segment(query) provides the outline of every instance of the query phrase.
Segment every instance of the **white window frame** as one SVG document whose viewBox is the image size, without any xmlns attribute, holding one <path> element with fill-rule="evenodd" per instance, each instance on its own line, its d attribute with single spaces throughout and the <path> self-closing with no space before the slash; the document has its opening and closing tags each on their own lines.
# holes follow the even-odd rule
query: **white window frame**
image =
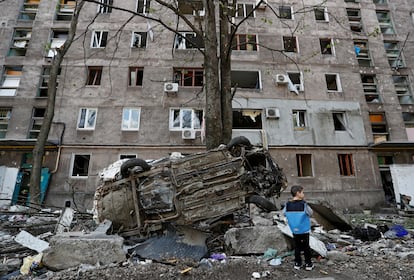
<svg viewBox="0 0 414 280">
<path fill-rule="evenodd" d="M 331 54 L 323 54 L 321 49 L 321 55 L 324 56 L 328 56 L 332 57 L 335 56 L 336 52 L 335 54 L 334 41 L 334 39 L 332 38 L 319 38 L 319 42 L 320 44 L 320 40 L 327 39 L 331 40 L 330 41 L 331 50 Z"/>
<path fill-rule="evenodd" d="M 318 22 L 329 22 L 329 15 L 327 7 L 315 7 L 314 10 L 321 10 L 323 9 L 324 18 L 325 19 L 321 20 L 316 19 L 316 15 L 315 18 L 315 20 Z"/>
<path fill-rule="evenodd" d="M 203 116 L 204 116 L 204 110 L 200 109 L 186 108 L 170 108 L 169 126 L 169 130 L 172 131 L 192 130 L 199 131 L 201 130 L 203 120 L 198 119 L 198 125 L 196 122 L 197 113 L 201 111 Z M 191 113 L 191 127 L 183 127 L 183 121 L 182 121 L 184 114 L 184 112 L 188 112 L 189 110 Z M 175 112 L 179 110 L 179 120 L 175 119 L 174 120 Z M 178 121 L 179 126 L 177 127 L 174 123 Z"/>
<path fill-rule="evenodd" d="M 53 30 L 52 38 L 50 40 L 50 46 L 47 55 L 47 57 L 51 58 L 55 56 L 57 54 L 56 49 L 62 47 L 67 39 L 69 35 L 69 31 L 67 30 Z M 58 35 L 55 33 L 59 31 L 61 31 L 60 35 L 62 35 L 66 34 L 62 32 L 66 31 L 67 32 L 65 38 L 61 37 L 55 37 Z"/>
<path fill-rule="evenodd" d="M 107 14 L 112 12 L 110 10 L 113 8 L 101 5 L 98 4 L 98 6 L 97 13 L 102 14 Z M 98 0 L 100 3 L 108 5 L 113 5 L 113 1 L 111 0 Z"/>
<path fill-rule="evenodd" d="M 141 108 L 123 108 L 121 130 L 126 131 L 139 131 L 140 125 L 141 112 Z"/>
<path fill-rule="evenodd" d="M 91 48 L 105 48 L 107 44 L 108 37 L 108 33 L 110 32 L 104 30 L 100 30 L 98 31 L 94 31 L 92 32 L 91 43 Z M 104 34 L 106 34 L 106 38 L 104 42 L 103 40 Z M 103 47 L 102 44 L 105 44 Z"/>
<path fill-rule="evenodd" d="M 4 138 L 6 137 L 1 137 L 2 134 L 5 135 L 7 134 L 8 128 L 9 123 L 12 112 L 12 108 L 8 107 L 0 107 L 0 125 L 1 123 L 0 130 L 0 138 Z"/>
<path fill-rule="evenodd" d="M 140 14 L 147 14 L 149 13 L 150 5 L 151 0 L 143 0 L 143 8 L 142 10 L 144 11 Z M 135 11 L 138 13 L 139 13 L 138 9 L 139 7 L 138 5 L 140 0 L 137 0 L 136 3 L 136 7 Z M 148 13 L 144 12 L 147 10 L 147 5 L 148 7 Z"/>
<path fill-rule="evenodd" d="M 292 80 L 293 87 L 294 85 L 298 91 L 304 91 L 304 83 L 303 74 L 300 70 L 300 72 L 294 71 L 286 71 L 287 75 L 292 74 L 299 74 L 299 76 L 300 84 L 294 84 Z"/>
<path fill-rule="evenodd" d="M 14 67 L 4 66 L 2 76 L 0 82 L 0 96 L 15 96 L 21 80 L 23 67 L 22 66 L 18 66 Z M 8 71 L 14 71 L 11 73 L 17 72 L 21 73 L 19 74 L 21 75 L 10 74 L 11 72 Z M 15 69 L 19 68 L 19 70 Z"/>
<path fill-rule="evenodd" d="M 148 35 L 147 32 L 132 31 L 131 44 L 131 48 L 138 49 L 142 48 L 146 48 L 147 40 Z M 134 46 L 134 44 L 136 40 L 137 37 L 139 41 L 138 47 L 136 46 Z M 143 41 L 142 39 L 144 33 L 146 37 L 145 40 L 145 45 L 143 45 Z"/>
<path fill-rule="evenodd" d="M 340 119 L 338 119 L 341 123 L 344 129 L 338 130 L 335 128 L 335 124 L 334 127 L 334 131 L 337 132 L 341 133 L 342 132 L 346 132 L 348 129 L 348 125 L 349 123 L 347 113 L 344 111 L 333 111 L 332 114 L 332 121 L 334 125 L 334 115 L 338 115 L 342 118 Z M 340 120 L 342 119 L 342 121 Z"/>
<path fill-rule="evenodd" d="M 293 109 L 295 110 L 292 110 L 292 118 L 293 122 L 294 130 L 301 130 L 307 127 L 308 126 L 307 119 L 307 114 L 306 110 L 297 109 Z M 301 120 L 302 118 L 300 117 L 301 113 L 303 115 L 303 125 L 301 125 Z"/>
<path fill-rule="evenodd" d="M 87 179 L 89 176 L 91 165 L 91 161 L 92 155 L 88 153 L 72 153 L 70 167 L 69 173 L 69 177 L 72 179 Z M 73 175 L 75 160 L 76 155 L 77 156 L 89 156 L 88 171 L 86 176 L 74 175 Z"/>
<path fill-rule="evenodd" d="M 94 130 L 96 125 L 96 122 L 98 110 L 97 108 L 80 108 L 79 113 L 77 124 L 77 130 Z M 89 121 L 88 121 L 91 117 L 93 113 L 95 113 L 94 117 L 93 124 L 89 124 Z M 83 112 L 85 112 L 85 116 L 83 126 L 81 127 L 82 113 Z"/>
<path fill-rule="evenodd" d="M 279 14 L 279 18 L 279 19 L 284 20 L 294 20 L 293 6 L 287 5 L 282 5 L 284 4 L 280 5 L 279 4 L 278 9 L 279 13 L 281 12 L 280 11 L 281 7 L 289 7 L 290 9 L 291 17 L 289 18 L 280 17 L 282 16 Z"/>
<path fill-rule="evenodd" d="M 287 54 L 292 53 L 299 53 L 299 47 L 298 38 L 297 36 L 283 35 L 282 37 L 283 53 Z M 289 38 L 293 38 L 295 39 L 295 43 L 296 51 L 286 51 L 285 48 L 285 43 L 284 39 L 285 37 Z"/>
<path fill-rule="evenodd" d="M 197 35 L 195 32 L 187 31 L 185 32 L 179 32 L 181 36 L 180 36 L 177 34 L 175 35 L 174 40 L 174 49 L 183 50 L 187 49 L 194 50 L 198 49 L 196 46 L 191 48 L 189 47 L 187 47 L 186 39 L 187 35 L 194 35 L 194 39 L 195 37 L 196 39 Z M 181 38 L 182 38 L 182 41 L 180 42 L 177 41 Z"/>
<path fill-rule="evenodd" d="M 246 6 L 248 5 L 252 6 L 253 9 L 255 6 L 254 4 L 246 3 L 239 3 L 236 5 L 242 5 L 243 7 L 243 15 L 239 15 L 238 12 L 238 6 L 236 9 L 235 17 L 238 18 L 243 18 L 247 17 L 247 15 Z M 250 16 L 254 18 L 256 17 L 256 11 L 253 11 L 252 15 Z"/>
<path fill-rule="evenodd" d="M 342 92 L 342 88 L 340 80 L 340 77 L 338 73 L 326 73 L 324 74 L 325 78 L 325 82 L 327 86 L 327 91 L 330 92 Z M 326 82 L 326 75 L 335 75 L 336 82 L 337 88 L 337 90 L 330 90 L 329 91 L 328 86 Z"/>
</svg>

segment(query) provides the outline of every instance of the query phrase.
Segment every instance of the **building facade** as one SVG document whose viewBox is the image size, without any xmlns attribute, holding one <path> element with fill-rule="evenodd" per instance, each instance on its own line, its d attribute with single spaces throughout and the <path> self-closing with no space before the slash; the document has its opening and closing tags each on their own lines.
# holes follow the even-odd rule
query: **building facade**
<svg viewBox="0 0 414 280">
<path fill-rule="evenodd" d="M 339 208 L 369 207 L 394 199 L 389 164 L 413 164 L 414 114 L 413 84 L 414 50 L 414 2 L 407 0 L 313 0 L 304 2 L 296 0 L 268 0 L 252 13 L 256 0 L 238 1 L 238 8 L 231 20 L 235 25 L 248 16 L 240 26 L 232 44 L 232 82 L 236 90 L 233 102 L 233 136 L 245 135 L 252 143 L 266 146 L 286 173 L 290 185 L 299 184 L 306 188 L 308 198 L 327 200 Z M 50 178 L 44 204 L 51 207 L 60 207 L 69 200 L 82 209 L 90 209 L 101 170 L 118 159 L 132 157 L 156 159 L 177 151 L 185 154 L 204 150 L 203 121 L 205 98 L 203 90 L 203 57 L 196 47 L 203 47 L 203 41 L 181 20 L 166 8 L 151 0 L 101 0 L 102 5 L 87 2 L 81 12 L 75 39 L 61 66 L 57 91 L 55 114 L 44 159 Z M 26 188 L 31 165 L 31 151 L 42 124 L 45 111 L 50 66 L 57 48 L 63 44 L 68 36 L 75 1 L 59 0 L 24 0 L 12 1 L 4 0 L 0 4 L 0 165 L 19 168 L 21 176 L 19 180 L 20 194 Z M 195 8 L 178 0 L 181 9 L 195 25 L 202 24 L 205 14 L 202 6 Z M 157 22 L 123 11 L 125 10 L 161 19 L 180 34 L 172 32 Z M 110 8 L 107 4 L 122 8 Z"/>
</svg>

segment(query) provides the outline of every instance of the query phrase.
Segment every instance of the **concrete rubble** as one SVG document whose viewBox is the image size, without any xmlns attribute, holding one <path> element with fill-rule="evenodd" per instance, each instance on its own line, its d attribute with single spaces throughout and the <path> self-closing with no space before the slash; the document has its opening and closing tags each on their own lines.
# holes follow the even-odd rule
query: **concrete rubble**
<svg viewBox="0 0 414 280">
<path fill-rule="evenodd" d="M 111 233 L 111 222 L 107 220 L 100 224 L 94 224 L 91 215 L 78 213 L 72 209 L 55 213 L 44 211 L 35 214 L 22 211 L 17 212 L 5 211 L 0 213 L 1 228 L 0 233 L 0 249 L 2 262 L 0 266 L 0 280 L 9 279 L 13 276 L 21 275 L 28 257 L 34 259 L 41 253 L 41 263 L 32 261 L 27 271 L 28 275 L 52 274 L 62 270 L 79 269 L 95 269 L 99 267 L 120 264 L 138 265 L 151 262 L 151 256 L 143 257 L 138 254 L 132 253 L 140 244 L 144 244 L 145 240 L 131 236 L 121 236 Z M 327 225 L 326 212 L 323 220 L 318 213 L 313 221 L 311 237 L 324 248 L 313 247 L 314 255 L 326 260 L 327 264 L 331 264 L 347 262 L 355 256 L 362 256 L 377 259 L 385 256 L 390 259 L 414 261 L 414 224 L 412 219 L 393 214 L 384 215 L 376 214 L 369 215 L 357 214 L 349 217 L 349 223 L 344 216 L 339 217 L 331 210 L 328 231 L 322 224 Z M 214 261 L 222 261 L 228 258 L 251 256 L 261 258 L 275 266 L 280 265 L 284 258 L 292 254 L 292 244 L 289 234 L 285 232 L 286 222 L 281 210 L 267 213 L 252 204 L 239 216 L 245 219 L 236 219 L 223 231 L 207 233 L 215 238 L 206 239 L 207 244 L 211 239 L 218 240 L 221 246 L 208 244 L 208 252 L 202 259 L 192 260 L 201 267 L 214 267 Z M 69 227 L 66 222 L 63 230 L 57 226 L 66 212 L 71 222 Z M 369 233 L 373 236 L 380 235 L 374 240 L 361 240 L 361 233 Z M 168 256 L 168 258 L 185 258 L 185 254 L 178 256 Z M 405 227 L 400 226 L 408 221 L 412 223 Z M 270 250 L 274 255 L 265 256 Z M 400 231 L 390 233 L 393 228 Z M 163 261 L 154 257 L 153 261 Z M 324 206 L 324 211 L 328 209 Z"/>
</svg>

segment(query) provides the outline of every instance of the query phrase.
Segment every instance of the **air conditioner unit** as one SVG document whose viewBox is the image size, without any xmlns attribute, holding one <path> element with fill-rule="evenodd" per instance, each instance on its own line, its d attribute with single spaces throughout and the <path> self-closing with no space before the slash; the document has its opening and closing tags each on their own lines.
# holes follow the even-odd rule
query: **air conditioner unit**
<svg viewBox="0 0 414 280">
<path fill-rule="evenodd" d="M 170 93 L 174 93 L 178 92 L 178 83 L 165 83 L 164 86 L 164 92 Z"/>
<path fill-rule="evenodd" d="M 279 119 L 280 117 L 280 112 L 278 108 L 266 108 L 266 118 L 273 119 Z"/>
<path fill-rule="evenodd" d="M 287 84 L 289 80 L 289 79 L 288 75 L 282 74 L 277 74 L 276 77 L 276 82 L 279 84 Z"/>
<path fill-rule="evenodd" d="M 183 130 L 182 133 L 182 139 L 195 139 L 196 137 L 196 131 L 194 130 Z"/>
</svg>

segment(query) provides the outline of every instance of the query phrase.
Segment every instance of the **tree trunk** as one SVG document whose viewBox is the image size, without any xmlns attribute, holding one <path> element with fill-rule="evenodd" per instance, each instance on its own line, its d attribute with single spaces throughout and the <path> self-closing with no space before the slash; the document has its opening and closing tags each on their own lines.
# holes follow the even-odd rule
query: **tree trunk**
<svg viewBox="0 0 414 280">
<path fill-rule="evenodd" d="M 68 38 L 60 49 L 56 49 L 57 52 L 53 59 L 48 84 L 48 96 L 45 115 L 43 121 L 37 140 L 32 152 L 33 154 L 33 163 L 31 173 L 29 186 L 30 202 L 30 207 L 37 209 L 40 209 L 40 196 L 41 192 L 40 188 L 41 178 L 41 172 L 44 154 L 44 148 L 46 144 L 53 119 L 55 106 L 56 94 L 57 89 L 56 89 L 58 74 L 63 58 L 73 41 L 76 31 L 79 13 L 84 3 L 83 0 L 78 0 L 75 9 L 71 22 Z"/>
<path fill-rule="evenodd" d="M 214 1 L 204 0 L 204 7 L 206 7 L 205 28 L 205 53 L 204 60 L 205 82 L 206 102 L 206 106 L 204 114 L 205 118 L 206 144 L 206 149 L 214 149 L 222 143 L 222 135 L 223 131 L 221 107 L 221 95 L 219 83 L 220 76 L 219 67 L 219 62 L 217 50 L 216 14 L 216 11 Z"/>
<path fill-rule="evenodd" d="M 231 76 L 231 50 L 232 39 L 230 34 L 229 25 L 229 10 L 228 8 L 230 4 L 228 0 L 222 0 L 219 8 L 220 12 L 220 63 L 221 93 L 221 97 L 222 125 L 223 123 L 222 143 L 228 143 L 232 136 L 232 120 L 233 116 L 232 107 Z"/>
</svg>

